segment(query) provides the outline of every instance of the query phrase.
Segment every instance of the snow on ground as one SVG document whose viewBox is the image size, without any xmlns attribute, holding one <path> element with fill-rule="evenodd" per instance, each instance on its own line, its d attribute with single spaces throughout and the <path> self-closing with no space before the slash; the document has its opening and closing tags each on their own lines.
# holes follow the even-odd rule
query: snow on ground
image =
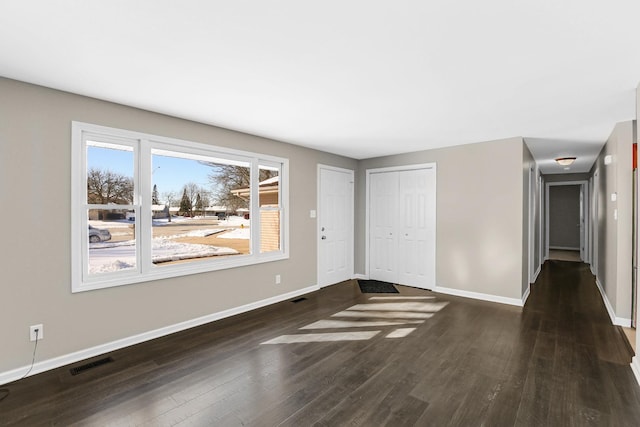
<svg viewBox="0 0 640 427">
<path fill-rule="evenodd" d="M 131 221 L 124 219 L 120 219 L 118 220 L 89 220 L 89 224 L 98 228 L 131 228 L 135 223 L 135 221 Z M 162 226 L 179 223 L 187 223 L 194 220 L 211 219 L 211 217 L 196 216 L 192 218 L 179 216 L 173 216 L 170 223 L 168 218 L 152 219 L 152 226 Z M 250 226 L 250 220 L 240 216 L 230 216 L 223 220 L 219 221 L 217 225 L 238 227 L 242 225 L 246 227 Z"/>
<path fill-rule="evenodd" d="M 224 229 L 202 229 L 198 230 L 194 230 L 187 233 L 165 236 L 160 237 L 166 239 L 172 239 L 184 237 L 206 237 L 215 234 L 221 233 L 228 230 Z"/>
<path fill-rule="evenodd" d="M 111 229 L 116 228 L 131 228 L 135 222 L 124 220 L 111 220 L 107 221 L 97 220 L 88 220 L 89 224 L 97 228 L 107 228 Z"/>
<path fill-rule="evenodd" d="M 219 222 L 219 225 L 228 226 L 240 226 L 242 225 L 246 227 L 250 226 L 250 220 L 248 219 L 244 219 L 243 217 L 235 216 L 231 216 L 226 219 Z"/>
<path fill-rule="evenodd" d="M 135 267 L 136 254 L 135 249 L 135 241 L 129 241 L 111 244 L 105 243 L 90 244 L 89 257 L 89 274 L 112 272 Z M 223 255 L 232 255 L 240 253 L 231 248 L 197 244 L 178 243 L 167 239 L 154 239 L 152 245 L 152 260 L 154 263 Z"/>
<path fill-rule="evenodd" d="M 250 228 L 238 228 L 227 232 L 217 237 L 221 239 L 250 239 Z"/>
<path fill-rule="evenodd" d="M 153 219 L 152 222 L 153 226 L 161 226 L 173 224 L 178 223 L 183 223 L 188 222 L 192 220 L 199 219 L 203 219 L 203 217 L 194 217 L 194 218 L 178 216 L 172 216 L 171 221 L 172 222 L 169 222 L 168 218 Z"/>
<path fill-rule="evenodd" d="M 236 250 L 231 248 L 197 244 L 187 244 L 170 241 L 164 239 L 159 242 L 154 239 L 152 251 L 152 259 L 154 263 L 204 257 L 219 255 L 232 255 L 240 253 Z"/>
<path fill-rule="evenodd" d="M 199 230 L 193 230 L 189 232 L 185 233 L 163 236 L 160 238 L 168 239 L 172 239 L 186 237 L 205 237 L 224 232 L 229 229 L 201 229 Z M 123 232 L 113 231 L 111 233 L 112 237 L 125 236 L 130 236 L 132 232 Z M 109 227 L 112 229 L 114 227 Z"/>
<path fill-rule="evenodd" d="M 186 223 L 195 220 L 201 220 L 212 219 L 211 217 L 195 216 L 193 218 L 187 217 L 178 216 L 174 216 L 170 223 L 167 218 L 153 219 L 153 226 L 161 226 L 166 225 L 173 223 Z M 218 225 L 225 226 L 242 226 L 240 225 L 249 226 L 251 221 L 240 216 L 230 216 L 225 219 L 218 222 Z M 132 223 L 131 221 L 127 221 L 128 223 Z M 110 223 L 106 223 L 107 225 Z"/>
<path fill-rule="evenodd" d="M 111 229 L 116 228 L 132 228 L 136 222 L 124 219 L 116 219 L 114 220 L 89 220 L 88 222 L 93 226 L 99 228 L 107 228 Z M 183 223 L 191 221 L 192 219 L 187 217 L 172 217 L 172 221 L 169 223 L 168 218 L 156 219 L 152 219 L 152 226 L 161 226 L 178 223 Z M 197 218 L 192 218 L 197 219 L 201 217 L 196 217 Z"/>
<path fill-rule="evenodd" d="M 221 233 L 220 238 L 235 239 L 250 239 L 250 221 L 234 215 L 218 223 L 224 227 L 243 227 L 235 229 L 201 229 L 179 234 L 154 238 L 152 242 L 152 261 L 156 263 L 223 255 L 232 255 L 240 253 L 232 248 L 197 244 L 179 243 L 170 239 L 186 237 L 204 237 Z M 135 239 L 119 242 L 89 243 L 89 274 L 112 272 L 135 268 L 136 258 Z M 112 232 L 112 236 L 118 236 L 128 234 L 123 232 L 118 232 L 117 229 L 131 228 L 134 222 L 126 220 L 105 221 L 91 220 L 90 225 L 99 228 L 109 228 Z M 172 217 L 172 223 L 185 223 L 191 221 L 191 218 L 179 217 Z M 168 219 L 157 219 L 153 221 L 153 226 L 169 225 Z"/>
</svg>

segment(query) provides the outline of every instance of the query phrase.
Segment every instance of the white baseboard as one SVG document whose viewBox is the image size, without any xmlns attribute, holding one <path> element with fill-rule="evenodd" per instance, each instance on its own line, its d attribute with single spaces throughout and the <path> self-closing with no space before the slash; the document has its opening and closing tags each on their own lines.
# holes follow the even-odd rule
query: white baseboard
<svg viewBox="0 0 640 427">
<path fill-rule="evenodd" d="M 534 274 L 533 280 L 532 284 L 533 282 L 534 284 L 538 277 L 541 272 L 542 264 L 540 264 Z"/>
<path fill-rule="evenodd" d="M 441 293 L 469 298 L 480 300 L 493 302 L 517 306 L 521 307 L 524 305 L 524 301 L 520 299 L 514 298 L 510 298 L 488 294 L 474 292 L 438 286 L 432 291 Z"/>
<path fill-rule="evenodd" d="M 612 306 L 602 286 L 597 277 L 596 278 L 596 284 L 599 291 L 604 302 L 605 306 L 613 324 L 625 327 L 631 327 L 631 319 L 625 318 L 617 317 L 615 311 Z"/>
<path fill-rule="evenodd" d="M 630 328 L 631 326 L 631 319 L 627 318 L 615 317 L 614 324 L 617 325 L 624 327 Z"/>
<path fill-rule="evenodd" d="M 139 334 L 78 351 L 68 354 L 35 363 L 28 376 L 30 376 L 53 369 L 93 357 L 150 340 L 195 327 L 218 320 L 260 308 L 319 290 L 318 285 L 308 287 L 237 307 L 182 322 Z M 8 371 L 0 373 L 0 385 L 20 379 L 29 369 L 29 365 Z"/>
<path fill-rule="evenodd" d="M 521 300 L 522 302 L 522 306 L 524 306 L 530 294 L 531 287 L 528 285 L 523 295 Z"/>
<path fill-rule="evenodd" d="M 364 274 L 354 274 L 353 277 L 353 279 L 366 280 L 368 280 L 368 275 Z"/>
<path fill-rule="evenodd" d="M 632 358 L 631 367 L 632 370 L 639 385 L 640 385 L 640 357 L 637 355 Z"/>
</svg>

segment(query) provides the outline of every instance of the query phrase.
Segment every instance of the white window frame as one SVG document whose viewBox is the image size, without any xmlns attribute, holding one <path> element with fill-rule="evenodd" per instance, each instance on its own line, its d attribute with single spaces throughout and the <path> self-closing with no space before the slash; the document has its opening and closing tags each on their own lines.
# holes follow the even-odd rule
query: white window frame
<svg viewBox="0 0 640 427">
<path fill-rule="evenodd" d="M 175 277 L 281 260 L 289 258 L 289 226 L 288 159 L 274 156 L 249 152 L 173 138 L 73 121 L 71 125 L 72 136 L 71 199 L 71 280 L 73 293 Z M 151 244 L 152 236 L 151 203 L 152 174 L 151 170 L 152 150 L 166 150 L 194 155 L 200 155 L 226 160 L 247 162 L 251 168 L 250 200 L 250 217 L 255 226 L 251 227 L 250 254 L 245 254 L 171 265 L 156 266 L 151 261 Z M 136 268 L 112 273 L 88 275 L 88 221 L 86 211 L 95 206 L 87 204 L 87 169 L 86 146 L 87 136 L 92 140 L 104 140 L 132 146 L 134 151 L 134 203 L 130 205 L 118 205 L 135 211 L 136 224 L 135 231 L 137 258 Z M 280 212 L 280 250 L 260 253 L 260 219 L 258 171 L 260 165 L 280 166 L 279 190 Z"/>
</svg>

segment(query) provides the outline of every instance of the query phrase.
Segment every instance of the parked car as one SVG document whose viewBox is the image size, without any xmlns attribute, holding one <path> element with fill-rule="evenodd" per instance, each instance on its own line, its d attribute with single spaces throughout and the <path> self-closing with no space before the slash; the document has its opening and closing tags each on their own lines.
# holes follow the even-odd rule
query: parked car
<svg viewBox="0 0 640 427">
<path fill-rule="evenodd" d="M 89 242 L 96 243 L 110 240 L 111 236 L 110 232 L 106 229 L 102 229 L 93 227 L 94 226 L 88 225 L 89 237 Z"/>
</svg>

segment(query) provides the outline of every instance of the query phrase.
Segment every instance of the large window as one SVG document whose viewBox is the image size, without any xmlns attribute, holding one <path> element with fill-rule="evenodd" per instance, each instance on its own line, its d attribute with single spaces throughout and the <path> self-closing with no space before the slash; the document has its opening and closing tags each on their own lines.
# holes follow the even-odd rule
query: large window
<svg viewBox="0 0 640 427">
<path fill-rule="evenodd" d="M 283 259 L 288 256 L 287 239 L 287 159 L 82 123 L 72 122 L 72 291 L 76 292 Z"/>
</svg>

